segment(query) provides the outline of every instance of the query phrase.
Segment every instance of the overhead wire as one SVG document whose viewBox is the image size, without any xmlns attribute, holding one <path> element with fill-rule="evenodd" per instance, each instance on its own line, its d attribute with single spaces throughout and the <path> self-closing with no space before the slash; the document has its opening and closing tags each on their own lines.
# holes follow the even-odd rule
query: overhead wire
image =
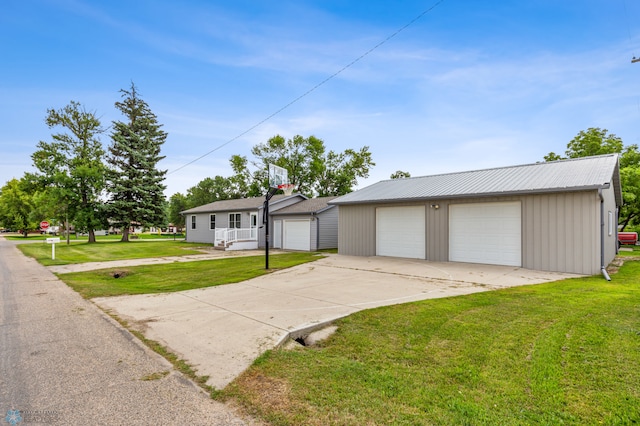
<svg viewBox="0 0 640 426">
<path fill-rule="evenodd" d="M 633 45 L 631 30 L 631 28 L 629 22 L 629 15 L 627 9 L 626 0 L 622 0 L 623 4 L 625 20 L 626 25 L 629 39 L 630 45 Z M 635 58 L 635 51 L 632 53 L 634 53 L 633 57 Z"/>
<path fill-rule="evenodd" d="M 358 57 L 311 88 L 268 116 L 231 139 L 219 145 L 207 152 L 177 168 L 168 172 L 167 174 L 173 174 L 191 165 L 226 146 L 252 131 L 271 119 L 310 94 L 352 66 L 360 61 L 403 31 L 444 2 L 446 0 L 439 0 L 430 7 L 422 12 L 406 24 Z"/>
</svg>

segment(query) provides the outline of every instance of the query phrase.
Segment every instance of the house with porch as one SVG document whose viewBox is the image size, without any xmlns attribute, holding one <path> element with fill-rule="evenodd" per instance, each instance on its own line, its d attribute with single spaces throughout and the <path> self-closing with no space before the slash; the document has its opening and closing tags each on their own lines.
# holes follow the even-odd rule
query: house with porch
<svg viewBox="0 0 640 426">
<path fill-rule="evenodd" d="M 209 243 L 226 250 L 238 250 L 255 249 L 264 247 L 265 235 L 265 227 L 263 222 L 265 197 L 250 197 L 252 198 L 222 200 L 200 206 L 181 212 L 185 217 L 186 241 L 190 242 Z M 271 198 L 269 205 L 270 216 L 279 210 L 308 199 L 303 194 L 293 194 L 291 195 L 276 195 Z M 273 229 L 273 219 L 269 218 L 270 229 Z"/>
</svg>

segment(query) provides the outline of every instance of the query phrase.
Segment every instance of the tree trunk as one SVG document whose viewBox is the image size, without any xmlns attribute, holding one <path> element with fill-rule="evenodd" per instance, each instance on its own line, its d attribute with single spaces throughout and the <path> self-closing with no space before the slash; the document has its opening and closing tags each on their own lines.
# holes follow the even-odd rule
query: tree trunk
<svg viewBox="0 0 640 426">
<path fill-rule="evenodd" d="M 26 238 L 28 237 L 28 232 L 29 231 L 25 230 L 23 232 L 23 237 Z"/>
<path fill-rule="evenodd" d="M 129 229 L 128 227 L 124 227 L 123 230 L 121 241 L 122 242 L 129 242 Z"/>
<path fill-rule="evenodd" d="M 622 232 L 624 232 L 625 228 L 628 226 L 632 219 L 636 218 L 636 214 L 632 213 L 623 219 L 621 226 L 622 225 L 621 229 L 619 230 Z"/>
<path fill-rule="evenodd" d="M 89 228 L 88 235 L 88 243 L 94 243 L 96 242 L 95 231 L 96 230 L 90 229 Z"/>
</svg>

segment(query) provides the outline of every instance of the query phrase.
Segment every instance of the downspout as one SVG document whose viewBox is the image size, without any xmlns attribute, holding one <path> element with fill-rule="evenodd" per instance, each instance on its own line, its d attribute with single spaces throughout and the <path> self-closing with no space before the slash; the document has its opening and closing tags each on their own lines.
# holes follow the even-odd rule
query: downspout
<svg viewBox="0 0 640 426">
<path fill-rule="evenodd" d="M 317 216 L 315 212 L 312 212 L 312 217 L 317 221 L 316 226 L 316 249 L 313 251 L 315 251 L 319 250 L 320 240 L 319 241 L 320 235 L 320 225 L 319 216 Z"/>
<path fill-rule="evenodd" d="M 605 231 L 604 208 L 604 198 L 602 192 L 602 188 L 598 188 L 598 195 L 600 199 L 600 205 L 601 227 L 601 272 L 604 277 L 607 281 L 612 281 L 606 270 L 605 264 L 605 245 L 604 241 L 605 237 Z"/>
</svg>

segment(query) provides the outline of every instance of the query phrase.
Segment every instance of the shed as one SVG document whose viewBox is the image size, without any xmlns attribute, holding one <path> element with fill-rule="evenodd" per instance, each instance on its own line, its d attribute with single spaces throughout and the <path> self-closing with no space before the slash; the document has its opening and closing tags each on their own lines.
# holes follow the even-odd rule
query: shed
<svg viewBox="0 0 640 426">
<path fill-rule="evenodd" d="M 596 274 L 612 261 L 617 252 L 617 234 L 618 210 L 622 203 L 618 154 L 591 157 L 403 179 L 385 180 L 333 200 L 331 204 L 339 206 L 338 250 L 340 254 L 366 256 L 390 256 L 433 260 L 493 264 L 540 270 L 587 274 Z"/>
</svg>

